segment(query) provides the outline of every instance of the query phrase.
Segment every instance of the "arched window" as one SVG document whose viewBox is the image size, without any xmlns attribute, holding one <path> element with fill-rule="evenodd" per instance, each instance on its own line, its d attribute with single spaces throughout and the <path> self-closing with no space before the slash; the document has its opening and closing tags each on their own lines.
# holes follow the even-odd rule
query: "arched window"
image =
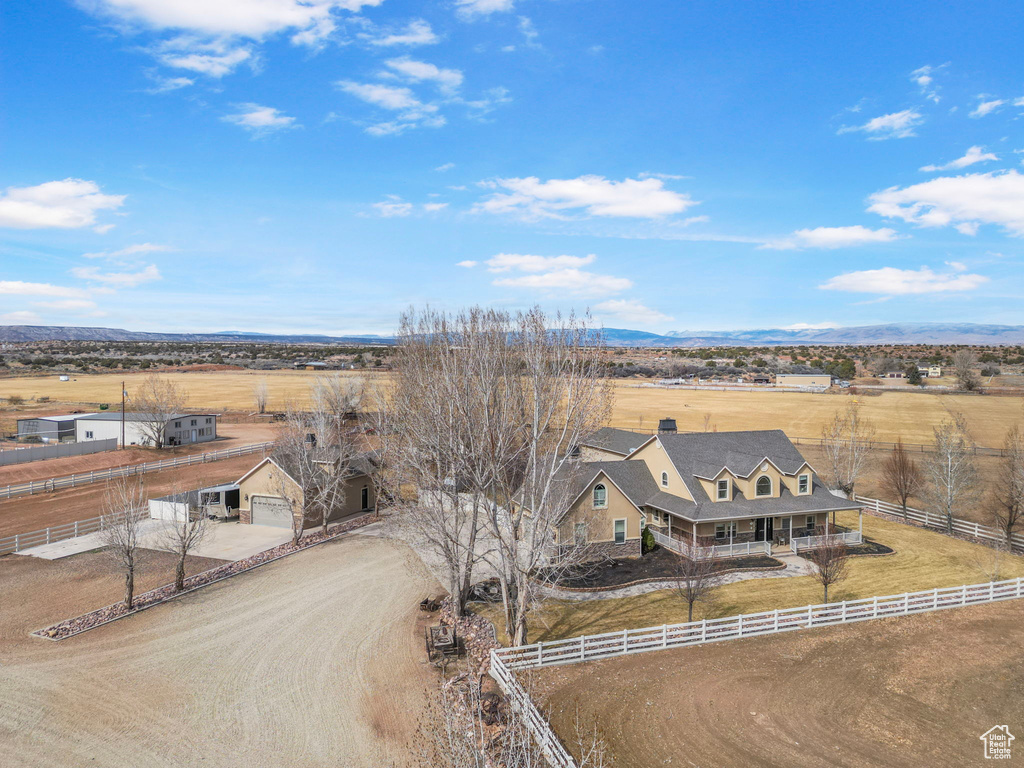
<svg viewBox="0 0 1024 768">
<path fill-rule="evenodd" d="M 606 487 L 602 484 L 594 486 L 593 493 L 593 506 L 596 508 L 603 508 L 607 506 L 607 492 Z"/>
<path fill-rule="evenodd" d="M 669 483 L 669 476 L 667 472 L 661 472 L 661 485 L 664 487 L 668 487 Z"/>
<path fill-rule="evenodd" d="M 769 476 L 761 476 L 756 483 L 756 496 L 772 496 L 772 482 Z"/>
</svg>

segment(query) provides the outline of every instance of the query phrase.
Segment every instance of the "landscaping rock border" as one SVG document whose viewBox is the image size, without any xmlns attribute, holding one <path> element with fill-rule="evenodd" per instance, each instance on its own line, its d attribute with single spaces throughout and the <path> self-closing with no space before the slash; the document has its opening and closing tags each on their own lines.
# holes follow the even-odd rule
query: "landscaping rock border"
<svg viewBox="0 0 1024 768">
<path fill-rule="evenodd" d="M 557 591 L 579 593 L 596 593 L 617 590 L 648 583 L 672 581 L 671 577 L 654 577 L 641 579 L 621 584 L 598 587 L 568 587 L 557 585 L 549 585 L 530 579 L 536 585 Z M 763 568 L 737 568 L 719 571 L 714 573 L 716 577 L 721 575 L 745 572 L 783 570 L 788 566 L 780 561 L 780 565 Z"/>
<path fill-rule="evenodd" d="M 288 542 L 242 560 L 218 566 L 185 579 L 185 588 L 179 592 L 173 592 L 173 583 L 143 593 L 135 598 L 132 610 L 125 610 L 123 601 L 35 631 L 30 635 L 50 640 L 60 641 L 191 593 L 210 585 L 334 539 L 379 520 L 379 515 L 369 514 L 329 529 L 302 537 L 297 544 Z"/>
<path fill-rule="evenodd" d="M 478 677 L 487 674 L 490 668 L 490 650 L 501 647 L 497 639 L 497 635 L 494 625 L 487 619 L 477 614 L 467 613 L 457 618 L 453 616 L 451 598 L 447 596 L 442 602 L 440 613 L 440 621 L 443 626 L 455 626 L 457 635 L 462 638 L 471 666 Z"/>
</svg>

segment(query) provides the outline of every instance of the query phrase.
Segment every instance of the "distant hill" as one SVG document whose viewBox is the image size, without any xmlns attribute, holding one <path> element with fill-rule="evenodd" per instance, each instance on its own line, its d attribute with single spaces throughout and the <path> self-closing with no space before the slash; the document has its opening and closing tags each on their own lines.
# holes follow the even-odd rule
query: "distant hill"
<svg viewBox="0 0 1024 768">
<path fill-rule="evenodd" d="M 868 345 L 877 344 L 970 344 L 981 345 L 1024 344 L 1024 326 L 994 325 L 963 323 L 899 323 L 895 324 L 805 330 L 767 329 L 720 331 L 677 331 L 661 334 L 628 329 L 606 328 L 602 332 L 609 346 L 642 347 L 765 346 L 803 344 Z M 106 341 L 247 342 L 306 344 L 388 345 L 395 343 L 394 337 L 375 335 L 335 336 L 306 334 L 286 335 L 241 331 L 227 331 L 211 333 L 155 333 L 128 331 L 124 329 L 20 325 L 16 326 L 0 326 L 0 342 L 23 342 L 55 340 Z"/>
</svg>

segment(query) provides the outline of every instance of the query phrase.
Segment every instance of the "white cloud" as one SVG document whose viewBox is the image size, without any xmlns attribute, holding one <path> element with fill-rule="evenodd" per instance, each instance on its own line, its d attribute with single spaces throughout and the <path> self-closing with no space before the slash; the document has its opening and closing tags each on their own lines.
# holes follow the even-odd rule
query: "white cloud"
<svg viewBox="0 0 1024 768">
<path fill-rule="evenodd" d="M 912 72 L 910 76 L 911 80 L 918 85 L 921 94 L 931 101 L 937 103 L 941 100 L 938 94 L 938 88 L 934 83 L 934 77 L 939 71 L 944 69 L 948 65 L 944 64 L 937 66 L 923 66 Z"/>
<path fill-rule="evenodd" d="M 117 250 L 111 251 L 84 253 L 82 257 L 91 259 L 98 258 L 118 258 L 158 252 L 170 252 L 175 250 L 169 246 L 150 243 L 146 242 L 147 243 L 133 244 Z"/>
<path fill-rule="evenodd" d="M 225 46 L 222 42 L 204 43 L 190 39 L 179 38 L 163 46 L 165 50 L 157 54 L 159 61 L 169 67 L 183 69 L 216 78 L 220 78 L 233 72 L 240 64 L 253 61 L 254 55 L 251 49 L 245 46 L 231 47 Z M 167 50 L 168 47 L 177 48 L 174 50 Z"/>
<path fill-rule="evenodd" d="M 73 267 L 71 273 L 77 278 L 103 283 L 117 287 L 134 287 L 143 283 L 163 279 L 156 266 L 151 264 L 140 271 L 132 273 L 101 273 L 98 267 Z"/>
<path fill-rule="evenodd" d="M 894 187 L 872 194 L 868 210 L 888 218 L 896 218 L 925 227 L 954 226 L 966 234 L 972 234 L 982 224 L 997 224 L 1014 236 L 1024 236 L 1024 177 L 1015 170 L 1002 172 L 979 173 L 950 177 L 941 177 L 903 188 Z"/>
<path fill-rule="evenodd" d="M 841 327 L 837 324 L 832 322 L 824 322 L 820 323 L 797 323 L 781 327 L 781 330 L 788 330 L 792 331 L 803 330 L 824 330 L 837 328 Z"/>
<path fill-rule="evenodd" d="M 242 127 L 256 135 L 264 135 L 279 130 L 297 127 L 296 118 L 285 115 L 278 109 L 253 103 L 244 103 L 236 105 L 240 112 L 222 117 L 222 120 Z"/>
<path fill-rule="evenodd" d="M 881 140 L 893 138 L 903 138 L 915 136 L 914 129 L 923 122 L 923 116 L 913 108 L 873 118 L 861 126 L 844 126 L 836 132 L 840 134 L 859 131 L 869 134 L 869 139 L 876 140 Z"/>
<path fill-rule="evenodd" d="M 455 167 L 455 163 L 449 162 L 441 165 L 433 169 L 438 172 L 445 172 Z"/>
<path fill-rule="evenodd" d="M 943 165 L 928 165 L 920 168 L 921 171 L 930 172 L 961 169 L 980 162 L 993 161 L 997 161 L 998 157 L 992 153 L 984 153 L 982 146 L 971 146 L 966 152 L 964 156 L 951 161 Z"/>
<path fill-rule="evenodd" d="M 187 30 L 212 36 L 241 36 L 257 39 L 275 33 L 292 30 L 299 32 L 324 28 L 324 22 L 329 21 L 332 13 L 341 10 L 355 12 L 364 7 L 379 6 L 384 0 L 93 0 L 82 3 L 88 9 L 121 22 L 161 30 Z"/>
<path fill-rule="evenodd" d="M 519 16 L 518 28 L 524 37 L 524 44 L 528 47 L 536 48 L 541 46 L 536 42 L 539 34 L 530 18 L 525 16 Z"/>
<path fill-rule="evenodd" d="M 972 290 L 987 282 L 988 278 L 981 275 L 964 273 L 963 269 L 954 267 L 950 272 L 938 273 L 927 267 L 914 270 L 887 267 L 878 269 L 852 272 L 835 276 L 818 287 L 822 289 L 848 292 L 880 294 L 886 296 L 911 295 L 945 292 L 955 292 Z"/>
<path fill-rule="evenodd" d="M 156 84 L 153 88 L 147 89 L 147 93 L 156 94 L 168 92 L 191 86 L 195 83 L 194 79 L 186 77 L 155 77 Z"/>
<path fill-rule="evenodd" d="M 662 180 L 653 178 L 612 181 L 596 175 L 587 175 L 572 179 L 554 179 L 542 181 L 536 177 L 498 179 L 481 184 L 486 187 L 507 191 L 497 192 L 475 206 L 473 210 L 494 213 L 515 213 L 528 218 L 564 218 L 562 211 L 580 210 L 590 216 L 649 218 L 659 218 L 681 212 L 696 204 L 688 195 L 666 189 Z"/>
<path fill-rule="evenodd" d="M 0 314 L 0 324 L 9 325 L 42 325 L 42 320 L 38 314 L 28 311 L 15 311 L 6 313 Z"/>
<path fill-rule="evenodd" d="M 595 312 L 600 315 L 613 318 L 627 324 L 648 325 L 672 321 L 672 317 L 646 306 L 638 300 L 620 299 L 615 299 L 602 302 L 594 306 Z"/>
<path fill-rule="evenodd" d="M 424 211 L 429 212 L 436 212 L 444 209 L 448 207 L 448 203 L 426 203 L 422 206 Z"/>
<path fill-rule="evenodd" d="M 526 275 L 495 280 L 492 284 L 499 286 L 540 289 L 550 291 L 558 290 L 567 291 L 576 295 L 604 295 L 616 293 L 632 288 L 633 284 L 630 279 L 592 273 L 572 268 L 567 268 L 544 273 Z"/>
<path fill-rule="evenodd" d="M 409 88 L 370 83 L 359 83 L 351 81 L 340 81 L 335 84 L 342 90 L 369 104 L 398 113 L 395 120 L 375 124 L 368 127 L 366 131 L 374 135 L 398 134 L 410 128 L 422 126 L 439 127 L 445 124 L 445 118 L 437 114 L 438 108 L 437 104 L 422 103 Z"/>
<path fill-rule="evenodd" d="M 477 266 L 479 262 L 474 260 L 462 260 L 455 265 L 464 268 L 473 268 Z"/>
<path fill-rule="evenodd" d="M 860 225 L 840 227 L 821 227 L 797 230 L 791 236 L 777 240 L 766 242 L 761 248 L 783 250 L 805 248 L 818 248 L 831 249 L 878 243 L 891 242 L 900 238 L 895 230 L 888 228 L 874 230 Z"/>
<path fill-rule="evenodd" d="M 394 72 L 413 82 L 429 81 L 436 83 L 441 90 L 447 93 L 453 93 L 457 91 L 463 82 L 463 75 L 461 71 L 454 69 L 443 69 L 429 63 L 404 57 L 388 60 L 384 63 Z"/>
<path fill-rule="evenodd" d="M 539 272 L 565 268 L 576 268 L 592 264 L 596 259 L 596 255 L 592 254 L 582 257 L 564 255 L 548 257 L 544 256 L 521 254 L 503 254 L 497 255 L 486 261 L 490 272 L 499 273 L 514 270 L 529 272 Z"/>
<path fill-rule="evenodd" d="M 389 218 L 394 217 L 403 217 L 408 216 L 413 212 L 414 206 L 412 203 L 399 201 L 388 201 L 384 202 L 374 203 L 372 207 L 376 209 L 381 217 Z"/>
<path fill-rule="evenodd" d="M 25 229 L 42 228 L 79 228 L 94 225 L 98 211 L 118 209 L 122 204 L 126 196 L 102 194 L 98 185 L 92 181 L 69 178 L 61 181 L 53 181 L 30 187 L 9 187 L 0 194 L 0 227 Z"/>
<path fill-rule="evenodd" d="M 500 12 L 509 12 L 513 10 L 514 0 L 456 0 L 457 11 L 458 15 L 464 18 L 471 18 L 479 16 L 488 16 L 493 13 Z"/>
<path fill-rule="evenodd" d="M 969 117 L 976 118 L 983 117 L 997 110 L 1006 103 L 1005 100 L 998 99 L 986 100 L 984 95 L 979 95 L 979 102 L 976 108 L 969 113 Z"/>
<path fill-rule="evenodd" d="M 35 296 L 65 298 L 88 298 L 89 294 L 84 289 L 54 285 L 46 283 L 35 283 L 19 281 L 0 281 L 0 295 L 29 296 Z"/>
<path fill-rule="evenodd" d="M 374 36 L 367 34 L 359 35 L 372 45 L 381 46 L 410 45 L 425 45 L 438 43 L 440 39 L 433 31 L 430 24 L 423 19 L 411 21 L 403 31 Z"/>
</svg>

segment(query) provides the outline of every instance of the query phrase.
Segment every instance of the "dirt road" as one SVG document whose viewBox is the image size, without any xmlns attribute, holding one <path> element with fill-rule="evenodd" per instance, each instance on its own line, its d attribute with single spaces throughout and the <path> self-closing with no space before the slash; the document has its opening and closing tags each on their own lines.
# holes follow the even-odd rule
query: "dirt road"
<svg viewBox="0 0 1024 768">
<path fill-rule="evenodd" d="M 996 604 L 666 651 L 545 670 L 535 677 L 553 711 L 552 720 L 562 737 L 570 734 L 577 705 L 585 720 L 595 720 L 609 743 L 616 768 L 646 768 L 659 765 L 748 768 L 758 766 L 874 768 L 957 767 L 986 765 L 979 736 L 993 726 L 1006 724 L 1014 735 L 1024 729 L 1024 600 Z"/>
<path fill-rule="evenodd" d="M 322 545 L 176 601 L 58 644 L 27 637 L 27 631 L 64 615 L 83 598 L 75 591 L 86 575 L 48 576 L 45 563 L 9 556 L 0 560 L 0 580 L 5 586 L 0 628 L 0 738 L 6 766 L 90 765 L 133 768 L 148 766 L 400 766 L 409 764 L 404 754 L 433 673 L 424 663 L 416 601 L 439 588 L 409 548 L 391 541 L 357 536 Z M 51 603 L 43 598 L 54 585 L 68 588 Z M 72 567 L 87 570 L 88 559 Z"/>
</svg>

